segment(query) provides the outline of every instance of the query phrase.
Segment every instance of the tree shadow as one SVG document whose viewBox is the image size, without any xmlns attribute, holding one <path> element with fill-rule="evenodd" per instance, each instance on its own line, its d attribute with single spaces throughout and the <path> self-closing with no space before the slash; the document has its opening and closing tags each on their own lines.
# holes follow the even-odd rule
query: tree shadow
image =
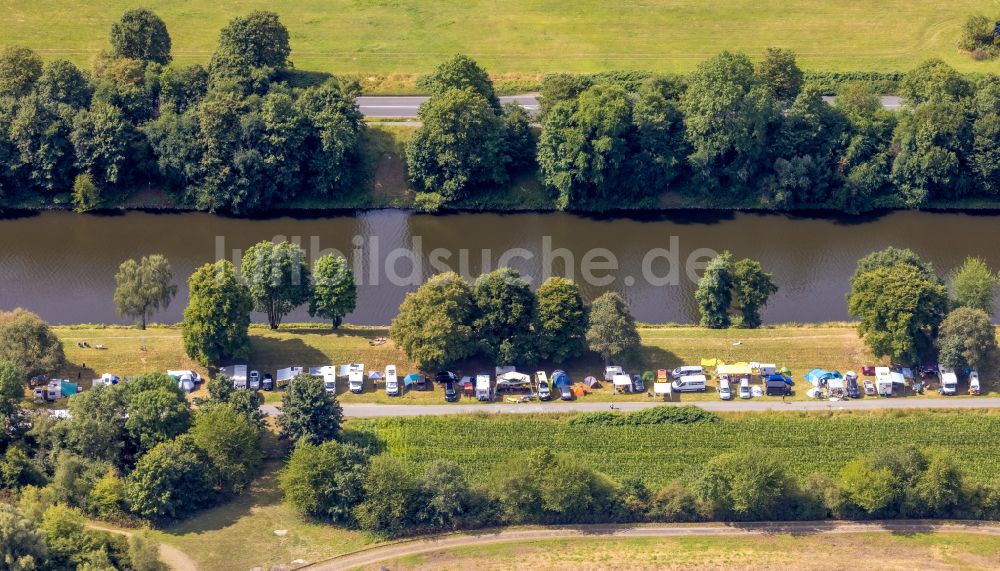
<svg viewBox="0 0 1000 571">
<path fill-rule="evenodd" d="M 304 368 L 335 364 L 327 362 L 329 358 L 321 351 L 308 345 L 301 338 L 280 338 L 268 336 L 250 336 L 251 351 L 248 363 L 250 369 L 259 371 L 263 376 L 266 372 L 274 375 L 278 369 L 295 366 L 300 366 Z"/>
</svg>

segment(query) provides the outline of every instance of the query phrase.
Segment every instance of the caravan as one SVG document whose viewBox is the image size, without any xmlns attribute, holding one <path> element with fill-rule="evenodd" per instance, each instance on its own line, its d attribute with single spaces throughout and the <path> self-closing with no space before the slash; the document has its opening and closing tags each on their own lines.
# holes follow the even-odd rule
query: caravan
<svg viewBox="0 0 1000 571">
<path fill-rule="evenodd" d="M 364 386 L 364 365 L 359 363 L 353 363 L 348 365 L 348 387 L 351 393 L 359 394 L 363 392 Z"/>
<path fill-rule="evenodd" d="M 336 374 L 337 370 L 335 365 L 325 365 L 327 366 L 315 367 L 311 367 L 308 373 L 312 376 L 323 378 L 325 392 L 335 396 L 337 390 L 336 383 L 337 376 Z"/>
<path fill-rule="evenodd" d="M 475 392 L 477 400 L 482 401 L 493 401 L 493 396 L 491 382 L 491 376 L 487 373 L 481 373 L 476 376 Z"/>
<path fill-rule="evenodd" d="M 957 376 L 953 369 L 941 366 L 939 370 L 941 385 L 939 393 L 946 396 L 951 396 L 957 394 Z"/>
<path fill-rule="evenodd" d="M 221 374 L 226 375 L 231 381 L 235 390 L 244 390 L 248 388 L 248 368 L 246 364 L 234 364 L 236 365 L 225 366 L 220 369 Z"/>
<path fill-rule="evenodd" d="M 286 388 L 291 383 L 294 378 L 303 373 L 303 368 L 300 366 L 294 366 L 276 370 L 277 371 L 275 383 L 275 388 L 279 390 Z"/>
<path fill-rule="evenodd" d="M 892 394 L 892 380 L 889 367 L 880 366 L 882 367 L 875 367 L 876 384 L 876 390 L 879 396 L 886 397 L 890 397 Z"/>
<path fill-rule="evenodd" d="M 397 373 L 396 365 L 387 365 L 385 372 L 385 382 L 386 394 L 390 396 L 398 396 L 401 394 L 400 385 Z"/>
</svg>

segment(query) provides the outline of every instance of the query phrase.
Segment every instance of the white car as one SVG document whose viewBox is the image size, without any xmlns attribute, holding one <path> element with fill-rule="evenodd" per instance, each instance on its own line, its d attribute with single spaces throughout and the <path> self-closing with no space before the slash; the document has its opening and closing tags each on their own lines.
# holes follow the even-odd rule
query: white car
<svg viewBox="0 0 1000 571">
<path fill-rule="evenodd" d="M 249 390 L 260 390 L 260 375 L 259 371 L 254 370 L 249 373 Z"/>
<path fill-rule="evenodd" d="M 733 396 L 730 383 L 727 379 L 720 379 L 718 388 L 719 396 L 720 400 L 731 400 Z"/>
<path fill-rule="evenodd" d="M 742 399 L 750 399 L 752 395 L 751 390 L 748 379 L 744 379 L 740 381 L 739 392 L 739 397 Z"/>
</svg>

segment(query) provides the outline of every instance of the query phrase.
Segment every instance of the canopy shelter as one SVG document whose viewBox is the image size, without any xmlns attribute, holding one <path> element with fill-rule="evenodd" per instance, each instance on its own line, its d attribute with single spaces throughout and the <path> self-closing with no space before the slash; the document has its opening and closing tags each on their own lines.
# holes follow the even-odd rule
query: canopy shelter
<svg viewBox="0 0 1000 571">
<path fill-rule="evenodd" d="M 562 370 L 556 370 L 553 374 L 551 380 L 553 387 L 570 386 L 571 384 L 570 380 L 567 374 Z"/>
<path fill-rule="evenodd" d="M 601 384 L 595 377 L 591 376 L 587 376 L 584 380 L 584 382 L 589 388 L 594 389 L 601 388 Z"/>
<path fill-rule="evenodd" d="M 381 372 L 377 371 L 371 371 L 369 374 L 369 380 L 376 381 L 378 381 L 383 380 L 383 376 Z"/>
<path fill-rule="evenodd" d="M 76 395 L 79 390 L 78 384 L 70 382 L 66 380 L 62 380 L 60 383 L 60 392 L 63 397 L 70 397 Z"/>
<path fill-rule="evenodd" d="M 408 388 L 413 384 L 420 383 L 420 375 L 416 373 L 410 373 L 405 376 L 403 380 L 404 386 Z"/>
<path fill-rule="evenodd" d="M 614 390 L 618 391 L 619 390 L 627 392 L 631 392 L 633 386 L 631 378 L 626 374 L 619 374 L 614 376 L 613 381 Z"/>
<path fill-rule="evenodd" d="M 719 365 L 716 369 L 716 373 L 721 376 L 749 376 L 753 373 L 753 369 L 749 363 L 742 362 L 728 365 Z"/>
</svg>

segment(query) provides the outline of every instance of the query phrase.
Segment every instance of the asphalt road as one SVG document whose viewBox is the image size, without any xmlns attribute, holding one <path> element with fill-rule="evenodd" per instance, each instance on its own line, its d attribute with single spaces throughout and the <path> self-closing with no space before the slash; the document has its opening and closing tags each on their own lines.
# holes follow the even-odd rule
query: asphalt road
<svg viewBox="0 0 1000 571">
<path fill-rule="evenodd" d="M 429 98 L 425 96 L 363 96 L 356 98 L 363 116 L 374 118 L 415 118 L 420 104 Z M 516 102 L 533 114 L 539 110 L 538 94 L 526 94 L 522 95 L 500 97 L 501 103 Z M 896 110 L 902 106 L 901 98 L 897 96 L 881 96 L 882 105 L 887 109 Z M 835 102 L 835 97 L 829 96 L 823 99 L 829 103 Z"/>
<path fill-rule="evenodd" d="M 962 409 L 1000 408 L 1000 397 L 978 397 L 932 398 L 922 397 L 874 398 L 835 402 L 823 400 L 797 401 L 782 401 L 774 397 L 763 397 L 758 399 L 727 401 L 676 401 L 667 403 L 651 400 L 647 402 L 614 402 L 614 410 L 632 411 L 655 406 L 693 405 L 716 412 L 867 410 L 878 409 L 926 409 L 939 408 Z M 581 412 L 609 411 L 611 406 L 610 402 L 582 401 L 563 402 L 556 401 L 544 403 L 535 402 L 520 404 L 490 403 L 394 404 L 356 403 L 341 403 L 345 416 L 358 418 L 385 417 L 428 416 L 484 412 L 493 414 L 510 413 Z M 269 416 L 277 415 L 280 409 L 274 405 L 264 405 L 260 409 Z"/>
<path fill-rule="evenodd" d="M 367 117 L 380 118 L 415 118 L 420 104 L 427 100 L 427 96 L 359 96 L 357 101 L 363 115 Z M 517 103 L 533 114 L 538 111 L 539 106 L 537 94 L 528 94 L 524 95 L 499 97 L 502 104 L 513 102 Z"/>
<path fill-rule="evenodd" d="M 777 534 L 810 535 L 824 534 L 828 535 L 886 533 L 926 533 L 931 532 L 1000 535 L 1000 527 L 987 522 L 952 523 L 921 521 L 884 521 L 859 523 L 851 522 L 809 522 L 722 524 L 704 524 L 638 527 L 618 526 L 595 526 L 554 527 L 539 529 L 517 529 L 461 534 L 451 534 L 399 542 L 362 550 L 325 561 L 306 566 L 305 569 L 320 571 L 334 571 L 357 568 L 406 557 L 438 551 L 482 546 L 520 541 L 555 540 L 572 540 L 586 537 L 619 538 L 654 537 L 658 538 L 720 536 L 759 536 Z"/>
</svg>

